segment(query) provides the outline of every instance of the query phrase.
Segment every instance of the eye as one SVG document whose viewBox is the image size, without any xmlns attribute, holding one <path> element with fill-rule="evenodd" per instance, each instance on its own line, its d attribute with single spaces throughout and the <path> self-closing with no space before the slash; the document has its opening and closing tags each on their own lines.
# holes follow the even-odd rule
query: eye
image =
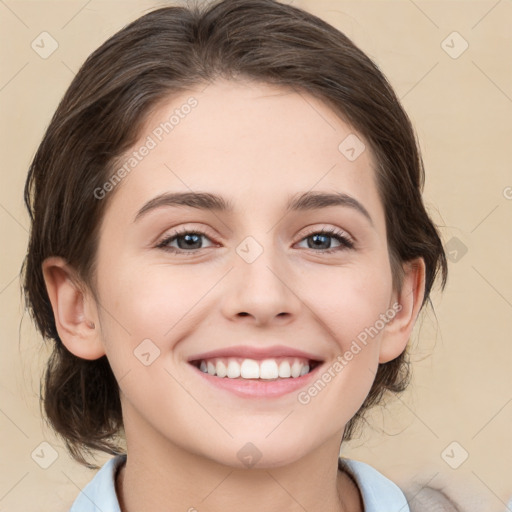
<svg viewBox="0 0 512 512">
<path fill-rule="evenodd" d="M 187 229 L 186 228 L 175 232 L 163 239 L 157 246 L 159 248 L 174 253 L 184 253 L 188 255 L 194 254 L 202 248 L 201 237 L 209 238 L 206 234 L 200 231 Z M 178 248 L 171 246 L 172 242 L 177 242 Z"/>
<path fill-rule="evenodd" d="M 163 239 L 156 247 L 172 253 L 181 254 L 192 255 L 205 248 L 200 240 L 203 237 L 210 240 L 207 234 L 201 231 L 184 228 L 174 232 Z M 343 250 L 354 248 L 354 244 L 350 238 L 342 231 L 333 228 L 316 231 L 313 231 L 300 241 L 311 239 L 313 243 L 308 243 L 308 249 L 314 250 L 314 252 L 331 253 Z M 329 239 L 334 239 L 340 244 L 332 249 Z M 178 247 L 170 245 L 176 242 Z"/>
<path fill-rule="evenodd" d="M 333 228 L 317 231 L 313 231 L 304 238 L 302 240 L 312 239 L 312 244 L 308 243 L 308 249 L 324 249 L 316 252 L 331 253 L 343 250 L 354 248 L 354 244 L 350 238 L 342 231 Z M 329 240 L 334 238 L 339 244 L 337 247 L 331 248 Z"/>
</svg>

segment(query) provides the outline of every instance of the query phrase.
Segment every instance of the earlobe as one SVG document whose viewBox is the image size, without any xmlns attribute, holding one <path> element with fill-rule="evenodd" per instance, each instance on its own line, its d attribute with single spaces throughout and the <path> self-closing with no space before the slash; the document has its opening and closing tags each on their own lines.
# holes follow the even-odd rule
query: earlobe
<svg viewBox="0 0 512 512">
<path fill-rule="evenodd" d="M 105 353 L 98 328 L 99 324 L 95 304 L 91 296 L 84 293 L 79 286 L 75 273 L 63 258 L 53 256 L 45 259 L 42 265 L 43 274 L 47 290 L 53 310 L 57 331 L 62 342 L 70 352 L 80 358 L 92 360 L 102 357 Z"/>
<path fill-rule="evenodd" d="M 409 340 L 418 315 L 423 301 L 425 290 L 425 264 L 423 258 L 417 258 L 417 259 L 404 263 L 404 275 L 402 289 L 395 294 L 395 300 L 392 304 L 392 309 L 396 311 L 394 318 L 386 325 L 382 337 L 379 358 L 379 363 L 385 363 L 398 357 L 405 349 Z"/>
</svg>

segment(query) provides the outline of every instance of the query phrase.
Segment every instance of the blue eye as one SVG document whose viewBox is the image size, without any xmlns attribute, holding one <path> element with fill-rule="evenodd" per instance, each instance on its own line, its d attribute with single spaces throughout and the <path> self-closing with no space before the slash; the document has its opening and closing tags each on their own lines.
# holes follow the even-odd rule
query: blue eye
<svg viewBox="0 0 512 512">
<path fill-rule="evenodd" d="M 335 229 L 329 229 L 327 230 L 315 231 L 306 236 L 303 240 L 313 239 L 313 243 L 308 245 L 308 250 L 316 247 L 322 249 L 322 246 L 330 245 L 320 252 L 330 253 L 346 249 L 354 249 L 354 243 L 342 232 Z M 340 245 L 337 247 L 331 248 L 330 243 L 325 241 L 334 238 Z"/>
<path fill-rule="evenodd" d="M 177 253 L 184 252 L 188 254 L 194 254 L 204 247 L 197 247 L 198 244 L 201 245 L 200 241 L 202 236 L 208 238 L 204 232 L 183 229 L 174 233 L 163 240 L 157 247 L 173 253 Z M 178 249 L 169 245 L 174 241 L 178 241 Z"/>
<path fill-rule="evenodd" d="M 162 240 L 156 247 L 166 251 L 177 254 L 192 255 L 205 248 L 202 245 L 201 240 L 202 236 L 209 240 L 211 240 L 206 234 L 200 231 L 184 229 L 173 233 Z M 350 249 L 354 249 L 354 243 L 346 236 L 344 232 L 333 229 L 326 230 L 314 231 L 306 236 L 300 241 L 311 239 L 313 243 L 308 243 L 308 249 L 322 253 L 330 253 Z M 332 248 L 329 239 L 334 239 L 340 244 L 336 247 Z M 173 242 L 177 242 L 178 247 L 171 246 Z"/>
</svg>

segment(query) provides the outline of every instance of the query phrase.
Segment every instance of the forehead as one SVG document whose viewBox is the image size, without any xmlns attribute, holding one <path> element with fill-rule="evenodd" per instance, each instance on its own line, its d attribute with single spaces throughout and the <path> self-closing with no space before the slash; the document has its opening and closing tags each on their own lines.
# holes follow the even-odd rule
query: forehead
<svg viewBox="0 0 512 512">
<path fill-rule="evenodd" d="M 137 142 L 120 160 L 116 169 L 124 165 L 126 172 L 114 199 L 135 205 L 165 192 L 190 192 L 195 190 L 208 191 L 226 197 L 237 209 L 262 208 L 266 204 L 269 209 L 282 207 L 293 195 L 315 190 L 343 192 L 355 196 L 378 216 L 383 213 L 376 187 L 373 156 L 363 137 L 338 117 L 326 104 L 306 93 L 262 83 L 219 81 L 195 88 L 163 101 L 149 116 Z"/>
</svg>

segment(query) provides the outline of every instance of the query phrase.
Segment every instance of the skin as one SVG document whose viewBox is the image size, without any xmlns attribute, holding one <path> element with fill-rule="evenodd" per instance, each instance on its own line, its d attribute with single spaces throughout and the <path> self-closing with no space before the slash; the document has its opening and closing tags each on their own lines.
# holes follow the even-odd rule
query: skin
<svg viewBox="0 0 512 512">
<path fill-rule="evenodd" d="M 324 104 L 310 96 L 264 84 L 221 81 L 172 97 L 153 112 L 132 151 L 140 147 L 152 130 L 194 95 L 199 104 L 115 188 L 101 226 L 94 297 L 89 288 L 80 291 L 73 269 L 60 257 L 47 258 L 43 267 L 59 335 L 69 351 L 80 357 L 92 360 L 106 354 L 119 384 L 129 458 L 117 479 L 117 491 L 123 512 L 160 510 L 253 511 L 255 502 L 264 511 L 361 511 L 362 505 L 358 489 L 346 474 L 337 470 L 337 458 L 345 425 L 359 409 L 369 391 L 379 364 L 394 359 L 405 349 L 423 298 L 425 269 L 423 259 L 403 266 L 406 272 L 402 291 L 393 291 L 387 243 L 384 209 L 378 195 L 369 144 L 359 157 L 351 162 L 337 148 L 349 133 L 356 133 Z M 191 370 L 186 358 L 202 352 L 242 344 L 257 346 L 288 345 L 316 354 L 328 366 L 349 349 L 354 338 L 398 302 L 403 307 L 307 406 L 298 402 L 296 392 L 275 399 L 246 399 L 209 386 Z M 223 195 L 236 205 L 233 213 L 165 206 L 148 212 L 134 223 L 134 217 L 146 202 L 162 193 L 200 191 Z M 287 213 L 283 210 L 290 196 L 309 191 L 346 192 L 363 204 L 373 219 L 373 225 L 356 209 L 341 206 Z M 173 254 L 155 246 L 180 227 L 205 231 L 198 253 L 186 256 L 186 241 L 169 243 L 183 254 Z M 325 254 L 326 249 L 341 246 L 333 237 L 318 248 L 307 240 L 324 228 L 336 228 L 355 241 L 355 248 Z M 142 340 L 150 338 L 161 354 L 147 367 L 133 353 Z M 250 235 L 264 248 L 262 254 L 249 264 L 235 250 Z M 245 467 L 236 453 L 250 441 L 263 455 L 253 468 Z"/>
</svg>

